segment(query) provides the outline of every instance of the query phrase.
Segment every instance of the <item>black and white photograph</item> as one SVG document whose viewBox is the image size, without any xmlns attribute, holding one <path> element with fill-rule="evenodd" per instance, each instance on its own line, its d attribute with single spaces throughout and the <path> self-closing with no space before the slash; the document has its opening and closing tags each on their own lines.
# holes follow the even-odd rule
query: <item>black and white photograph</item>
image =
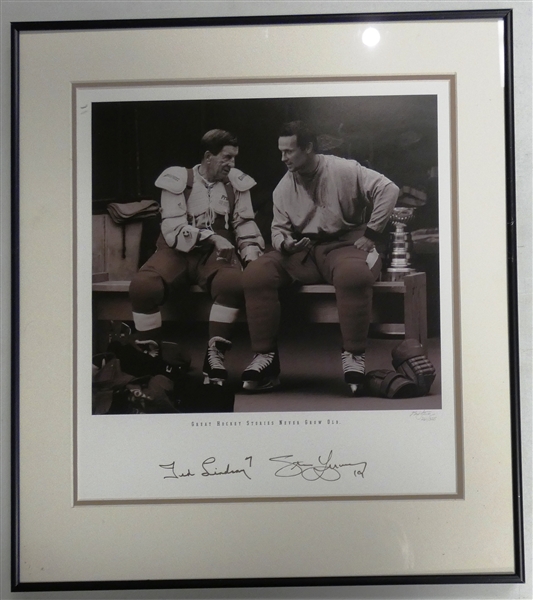
<svg viewBox="0 0 533 600">
<path fill-rule="evenodd" d="M 436 94 L 350 97 L 103 102 L 92 103 L 92 189 L 94 345 L 94 414 L 367 410 L 440 410 L 439 162 Z"/>
</svg>

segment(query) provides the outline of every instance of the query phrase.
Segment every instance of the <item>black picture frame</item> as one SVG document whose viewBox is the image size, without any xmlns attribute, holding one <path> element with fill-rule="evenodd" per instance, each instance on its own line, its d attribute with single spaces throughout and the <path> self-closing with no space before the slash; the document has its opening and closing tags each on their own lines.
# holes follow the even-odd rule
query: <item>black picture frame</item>
<svg viewBox="0 0 533 600">
<path fill-rule="evenodd" d="M 101 590 L 307 586 L 460 584 L 465 583 L 523 583 L 525 570 L 521 481 L 521 443 L 518 360 L 519 356 L 516 257 L 516 208 L 513 93 L 512 10 L 480 10 L 370 14 L 243 17 L 97 21 L 20 22 L 12 24 L 12 270 L 12 302 L 14 308 L 12 322 L 12 498 L 12 590 L 20 592 L 86 590 Z M 436 574 L 356 576 L 328 576 L 199 578 L 77 581 L 73 579 L 46 581 L 25 581 L 21 576 L 21 563 L 23 556 L 20 534 L 21 526 L 21 444 L 25 443 L 20 433 L 24 393 L 21 387 L 23 372 L 21 365 L 21 320 L 20 307 L 24 297 L 21 281 L 21 257 L 23 241 L 21 234 L 21 139 L 20 122 L 23 109 L 21 105 L 21 71 L 24 67 L 20 52 L 20 37 L 27 32 L 40 32 L 45 35 L 61 32 L 156 29 L 163 28 L 207 28 L 294 25 L 303 27 L 316 24 L 329 24 L 450 21 L 474 23 L 484 20 L 498 20 L 502 22 L 505 53 L 505 107 L 502 125 L 505 129 L 506 233 L 506 290 L 508 365 L 510 452 L 512 467 L 509 484 L 512 490 L 513 531 L 508 533 L 512 540 L 514 563 L 512 572 L 481 572 Z"/>
</svg>

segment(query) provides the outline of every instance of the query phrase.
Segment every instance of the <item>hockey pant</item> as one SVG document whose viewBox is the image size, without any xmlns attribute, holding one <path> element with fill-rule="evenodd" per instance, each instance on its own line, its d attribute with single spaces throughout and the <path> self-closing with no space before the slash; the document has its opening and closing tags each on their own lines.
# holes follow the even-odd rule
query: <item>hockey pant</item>
<svg viewBox="0 0 533 600">
<path fill-rule="evenodd" d="M 230 260 L 217 260 L 216 250 L 211 247 L 193 250 L 188 253 L 179 252 L 171 248 L 160 238 L 157 250 L 132 279 L 129 290 L 133 313 L 134 324 L 141 337 L 145 339 L 160 339 L 162 322 L 160 307 L 165 303 L 171 290 L 186 288 L 194 284 L 209 292 L 213 301 L 209 321 L 209 338 L 218 336 L 226 339 L 231 339 L 231 333 L 240 309 L 244 303 L 242 284 L 242 269 L 235 253 Z"/>
<path fill-rule="evenodd" d="M 249 265 L 243 275 L 247 317 L 253 352 L 264 353 L 272 351 L 277 345 L 281 308 L 279 298 L 279 290 L 296 282 L 304 284 L 328 283 L 334 285 L 344 350 L 360 355 L 365 351 L 372 310 L 372 287 L 378 276 L 381 269 L 381 259 L 370 269 L 366 261 L 368 253 L 354 247 L 352 243 L 327 242 L 315 245 L 312 249 L 288 255 L 275 251 L 267 253 Z"/>
</svg>

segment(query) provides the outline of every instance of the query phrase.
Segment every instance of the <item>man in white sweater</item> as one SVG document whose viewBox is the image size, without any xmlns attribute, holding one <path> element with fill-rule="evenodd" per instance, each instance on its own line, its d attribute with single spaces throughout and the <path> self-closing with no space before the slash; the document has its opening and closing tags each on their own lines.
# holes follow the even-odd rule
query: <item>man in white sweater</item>
<svg viewBox="0 0 533 600">
<path fill-rule="evenodd" d="M 328 283 L 335 287 L 343 345 L 341 355 L 345 380 L 354 394 L 361 390 L 365 371 L 365 353 L 371 314 L 372 287 L 382 267 L 375 244 L 386 225 L 398 198 L 399 188 L 382 174 L 366 168 L 355 161 L 317 153 L 316 136 L 303 122 L 295 121 L 284 125 L 279 135 L 278 146 L 287 172 L 273 192 L 272 252 L 265 254 L 247 267 L 243 279 L 247 315 L 254 358 L 243 374 L 243 388 L 250 391 L 270 389 L 279 385 L 280 366 L 277 344 L 280 314 L 279 290 L 296 282 L 301 284 Z"/>
</svg>

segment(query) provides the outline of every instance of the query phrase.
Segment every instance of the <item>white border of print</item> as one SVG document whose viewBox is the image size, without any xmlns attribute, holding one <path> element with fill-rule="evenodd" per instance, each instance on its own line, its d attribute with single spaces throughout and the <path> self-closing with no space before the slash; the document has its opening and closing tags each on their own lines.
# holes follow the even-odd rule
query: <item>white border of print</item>
<svg viewBox="0 0 533 600">
<path fill-rule="evenodd" d="M 77 501 L 132 501 L 200 499 L 342 497 L 389 497 L 457 495 L 458 465 L 462 465 L 462 456 L 457 455 L 458 436 L 455 405 L 452 245 L 452 176 L 450 79 L 429 79 L 425 80 L 278 82 L 274 83 L 184 83 L 160 86 L 140 85 L 101 87 L 82 86 L 76 89 L 77 175 L 77 256 L 78 260 L 77 297 L 78 368 L 77 415 Z M 338 412 L 261 413 L 95 416 L 91 415 L 91 319 L 91 255 L 86 249 L 91 247 L 91 102 L 256 98 L 418 95 L 438 96 L 439 213 L 442 332 L 442 407 L 427 420 L 415 419 L 409 410 Z M 280 468 L 296 460 L 318 467 L 294 477 L 298 469 Z M 271 461 L 276 457 L 289 455 L 285 461 Z M 225 476 L 206 476 L 227 471 Z M 335 469 L 338 464 L 354 466 Z M 321 425 L 308 425 L 319 420 Z M 204 460 L 211 459 L 204 469 Z"/>
</svg>

